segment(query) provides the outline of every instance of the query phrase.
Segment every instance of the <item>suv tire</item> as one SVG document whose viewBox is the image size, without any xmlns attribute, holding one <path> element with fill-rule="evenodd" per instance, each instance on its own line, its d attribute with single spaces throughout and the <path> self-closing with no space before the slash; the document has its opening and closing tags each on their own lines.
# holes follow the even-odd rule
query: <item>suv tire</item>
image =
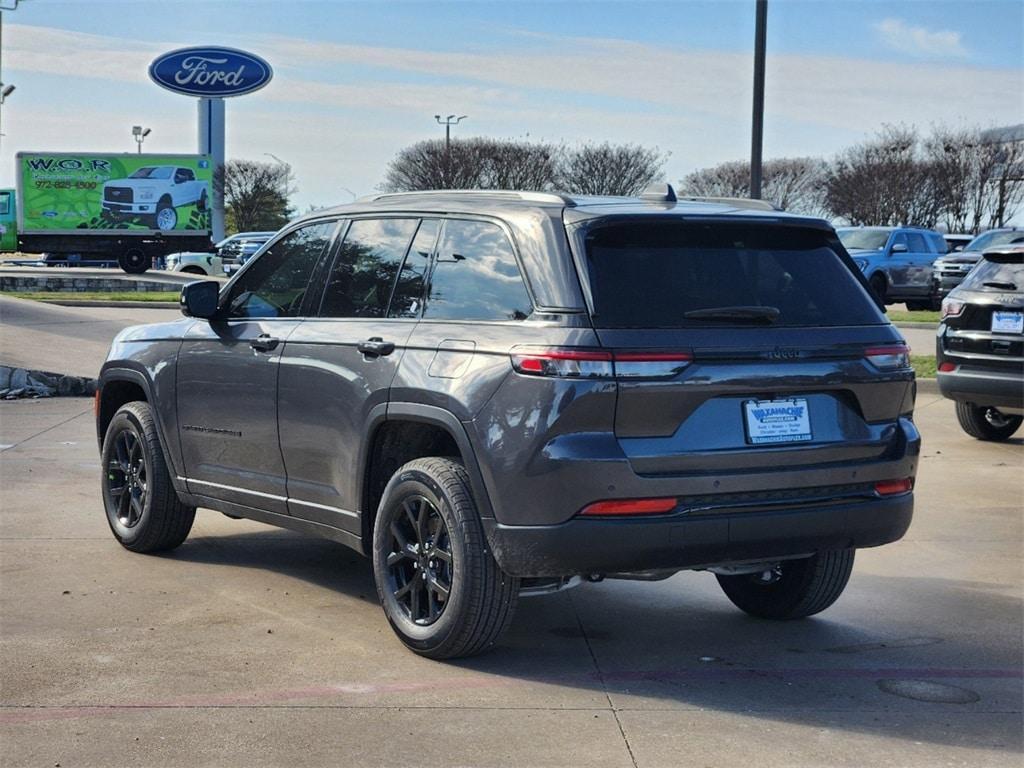
<svg viewBox="0 0 1024 768">
<path fill-rule="evenodd" d="M 958 420 L 962 428 L 967 434 L 980 440 L 997 441 L 1005 441 L 1014 434 L 1024 421 L 1024 417 L 1017 415 L 1008 415 L 1000 413 L 997 409 L 984 406 L 979 406 L 966 402 L 956 401 L 956 411 Z"/>
<path fill-rule="evenodd" d="M 761 618 L 783 620 L 803 618 L 823 611 L 838 599 L 847 584 L 854 563 L 854 549 L 821 552 L 809 558 L 783 561 L 770 571 L 754 574 L 716 576 L 725 593 L 736 606 L 748 614 Z"/>
<path fill-rule="evenodd" d="M 101 470 L 102 494 L 108 523 L 115 538 L 127 549 L 141 553 L 165 551 L 175 548 L 187 538 L 194 520 L 195 508 L 181 503 L 172 485 L 150 406 L 147 402 L 135 401 L 122 406 L 115 414 L 107 428 L 103 441 Z"/>
<path fill-rule="evenodd" d="M 471 492 L 468 475 L 463 465 L 449 458 L 432 457 L 414 460 L 398 469 L 387 484 L 377 512 L 373 538 L 373 566 L 378 595 L 392 629 L 409 649 L 431 659 L 446 659 L 474 655 L 491 646 L 510 624 L 518 599 L 519 579 L 503 573 L 489 550 Z"/>
</svg>

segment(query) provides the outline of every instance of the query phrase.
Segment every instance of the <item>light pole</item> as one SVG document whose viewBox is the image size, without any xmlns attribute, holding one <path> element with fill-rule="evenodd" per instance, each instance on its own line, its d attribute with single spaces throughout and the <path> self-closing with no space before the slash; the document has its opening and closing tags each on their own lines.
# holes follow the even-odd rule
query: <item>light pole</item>
<svg viewBox="0 0 1024 768">
<path fill-rule="evenodd" d="M 447 116 L 443 121 L 440 115 L 435 115 L 435 119 L 438 124 L 445 126 L 446 153 L 450 153 L 450 129 L 452 125 L 458 125 L 460 122 L 468 117 L 467 115 L 457 117 L 453 114 Z"/>
<path fill-rule="evenodd" d="M 144 128 L 141 126 L 137 125 L 132 127 L 132 134 L 137 145 L 137 153 L 142 154 L 142 146 L 145 139 L 151 132 L 151 128 Z"/>
<path fill-rule="evenodd" d="M 0 114 L 2 114 L 2 107 L 8 97 L 16 90 L 16 86 L 12 84 L 5 85 L 0 81 Z M 2 128 L 2 124 L 0 124 L 0 137 L 3 137 Z"/>
<path fill-rule="evenodd" d="M 263 154 L 270 157 L 278 163 L 283 168 L 283 173 L 281 199 L 282 208 L 286 210 L 288 205 L 288 201 L 290 181 L 290 172 L 291 166 L 272 153 L 268 152 L 264 152 Z"/>
<path fill-rule="evenodd" d="M 756 0 L 754 70 L 752 126 L 750 197 L 754 199 L 760 199 L 762 190 L 762 158 L 763 136 L 764 100 L 767 4 L 767 0 Z"/>
</svg>

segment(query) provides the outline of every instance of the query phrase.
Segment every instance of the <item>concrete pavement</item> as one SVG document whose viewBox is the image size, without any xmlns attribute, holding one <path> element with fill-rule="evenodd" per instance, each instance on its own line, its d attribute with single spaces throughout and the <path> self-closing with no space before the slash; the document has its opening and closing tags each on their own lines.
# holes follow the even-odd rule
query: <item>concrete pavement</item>
<svg viewBox="0 0 1024 768">
<path fill-rule="evenodd" d="M 190 539 L 171 555 L 132 555 L 115 544 L 103 519 L 90 402 L 75 399 L 0 403 L 0 664 L 0 762 L 6 766 L 280 766 L 727 766 L 1019 766 L 1021 762 L 1023 441 L 1002 445 L 977 442 L 958 430 L 951 402 L 925 395 L 916 416 L 925 440 L 914 525 L 901 543 L 859 553 L 851 583 L 841 600 L 819 618 L 778 624 L 749 619 L 731 606 L 708 573 L 684 573 L 660 583 L 608 582 L 523 601 L 510 635 L 487 656 L 456 663 L 428 662 L 405 651 L 393 636 L 377 604 L 368 562 L 340 545 L 200 510 Z"/>
</svg>

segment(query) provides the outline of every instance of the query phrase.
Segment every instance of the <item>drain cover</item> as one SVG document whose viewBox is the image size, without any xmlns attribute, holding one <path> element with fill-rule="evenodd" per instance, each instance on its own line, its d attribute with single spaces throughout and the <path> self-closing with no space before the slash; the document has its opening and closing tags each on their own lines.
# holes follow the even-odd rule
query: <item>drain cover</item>
<svg viewBox="0 0 1024 768">
<path fill-rule="evenodd" d="M 876 683 L 882 691 L 890 694 L 914 700 L 935 703 L 966 704 L 980 701 L 980 696 L 974 691 L 964 688 L 936 682 L 916 680 L 880 680 Z"/>
</svg>

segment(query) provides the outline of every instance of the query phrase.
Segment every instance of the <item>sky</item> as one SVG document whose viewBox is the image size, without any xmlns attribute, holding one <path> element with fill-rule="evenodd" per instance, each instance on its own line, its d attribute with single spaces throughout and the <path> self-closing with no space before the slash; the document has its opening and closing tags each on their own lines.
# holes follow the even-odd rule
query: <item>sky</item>
<svg viewBox="0 0 1024 768">
<path fill-rule="evenodd" d="M 192 152 L 196 151 L 196 99 L 165 91 L 148 79 L 147 66 L 159 53 L 189 45 L 224 45 L 254 52 L 272 64 L 275 77 L 264 90 L 227 100 L 227 157 L 272 162 L 271 154 L 291 164 L 298 211 L 339 203 L 377 190 L 388 162 L 404 145 L 444 135 L 433 115 L 469 115 L 452 135 L 581 142 L 640 143 L 666 152 L 665 179 L 673 183 L 697 168 L 750 156 L 754 0 L 589 2 L 462 2 L 139 0 L 22 0 L 15 11 L 3 11 L 0 81 L 17 86 L 0 114 L 0 186 L 13 185 L 15 151 L 134 151 L 133 124 L 152 128 L 145 151 Z M 912 125 L 991 126 L 1024 122 L 1024 2 L 995 0 L 906 2 L 770 0 L 768 13 L 764 157 L 832 155 L 889 123 Z"/>
</svg>

